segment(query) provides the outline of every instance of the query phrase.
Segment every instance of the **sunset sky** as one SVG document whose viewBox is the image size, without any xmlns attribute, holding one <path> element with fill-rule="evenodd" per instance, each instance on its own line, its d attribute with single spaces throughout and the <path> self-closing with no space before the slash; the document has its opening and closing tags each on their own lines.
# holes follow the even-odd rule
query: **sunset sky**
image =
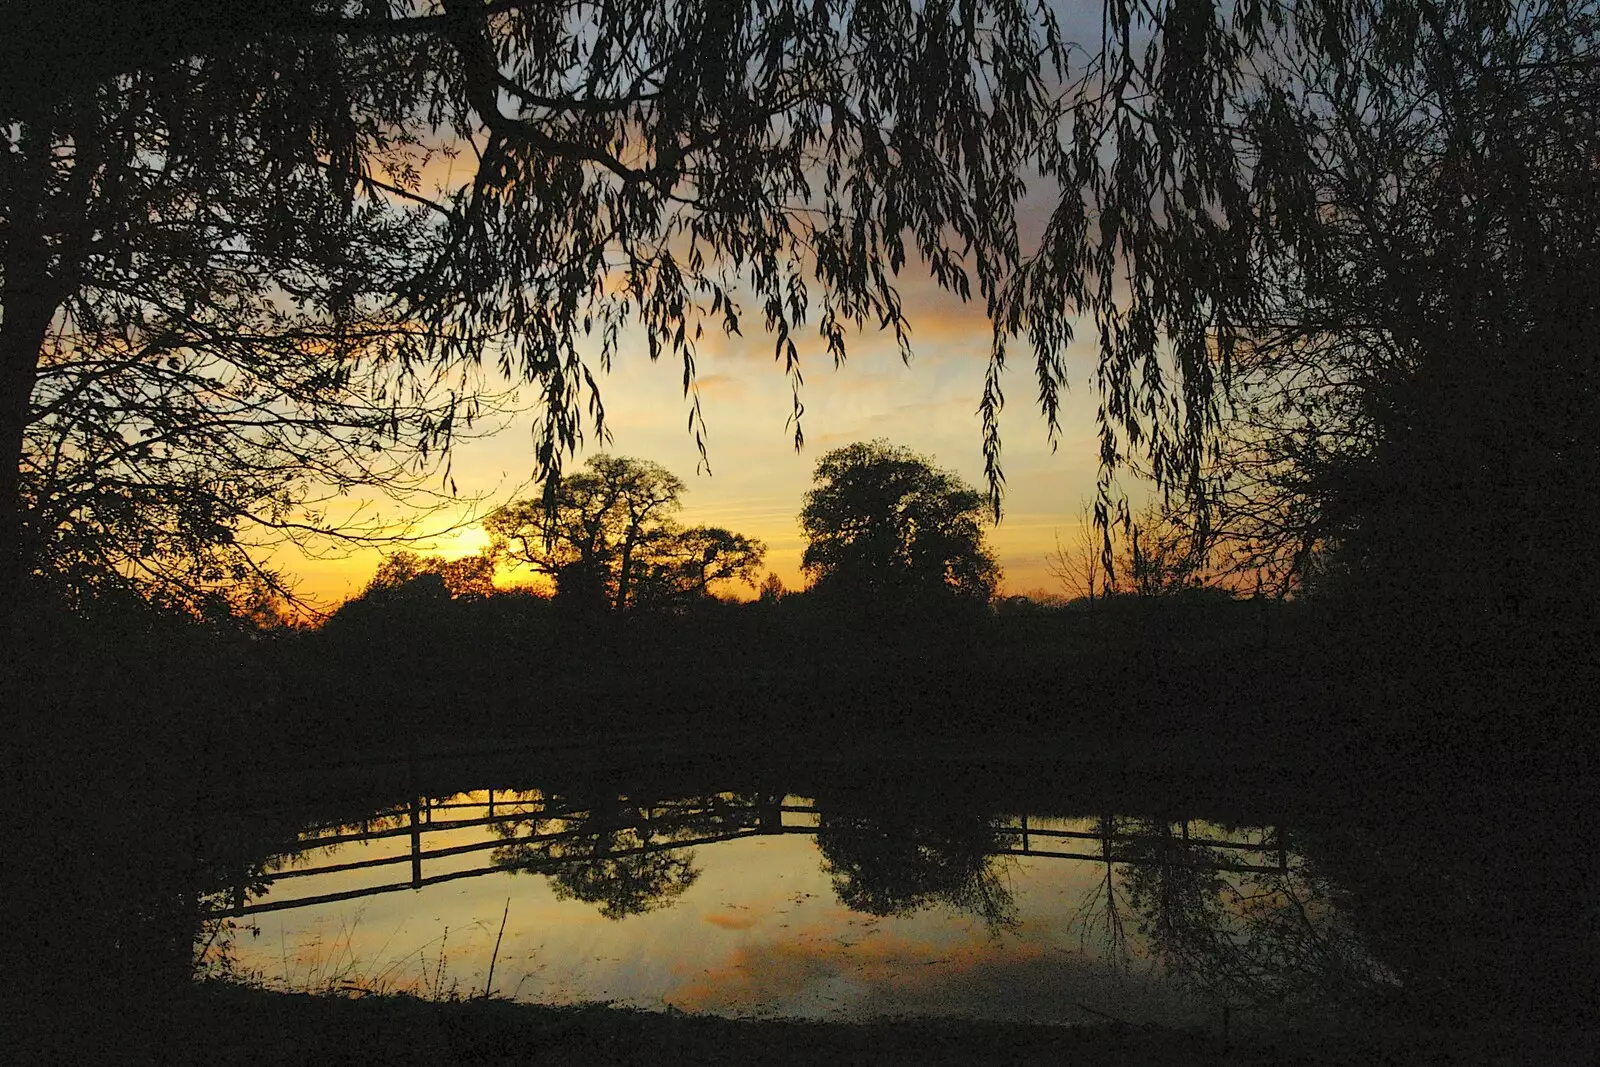
<svg viewBox="0 0 1600 1067">
<path fill-rule="evenodd" d="M 708 326 L 699 351 L 698 372 L 712 474 L 695 473 L 699 461 L 681 389 L 682 366 L 666 357 L 652 366 L 641 331 L 625 338 L 610 375 L 600 377 L 612 440 L 604 447 L 591 439 L 571 466 L 595 451 L 654 460 L 681 476 L 687 485 L 681 522 L 723 526 L 767 543 L 766 565 L 790 588 L 804 587 L 799 565 L 804 545 L 797 519 L 817 459 L 830 448 L 880 437 L 922 453 L 981 489 L 984 485 L 979 414 L 991 330 L 981 307 L 941 290 L 913 258 L 896 282 L 911 322 L 915 359 L 903 366 L 892 337 L 872 331 L 849 336 L 849 362 L 837 372 L 816 333 L 815 318 L 795 332 L 803 358 L 806 448 L 797 454 L 786 422 L 792 403 L 782 366 L 774 361 L 772 338 L 760 329 L 759 304 L 744 300 L 744 335 L 725 339 Z M 1052 453 L 1038 406 L 1030 349 L 1014 343 L 1004 385 L 1008 404 L 1002 418 L 1006 488 L 1004 520 L 988 534 L 1004 572 L 1002 593 L 1056 590 L 1044 563 L 1058 529 L 1066 542 L 1078 520 L 1079 504 L 1095 495 L 1096 454 L 1093 324 L 1084 322 L 1068 356 L 1070 390 L 1063 398 L 1059 447 Z M 532 413 L 527 413 L 490 438 L 461 443 L 453 457 L 453 474 L 462 497 L 484 496 L 475 513 L 532 493 Z M 360 592 L 383 557 L 373 548 L 323 560 L 283 551 L 278 560 L 310 599 L 332 605 Z M 1024 249 L 1036 240 L 1054 203 L 1048 183 L 1040 181 L 1017 207 Z M 1099 8 L 1066 4 L 1056 12 L 1067 40 L 1098 41 L 1102 28 Z M 452 557 L 477 552 L 488 545 L 483 530 L 471 525 L 418 549 Z M 465 158 L 436 155 L 421 170 L 421 186 L 447 188 L 460 181 Z M 531 579 L 527 571 L 501 573 L 502 583 Z M 754 595 L 751 589 L 723 588 L 723 595 Z M 475 511 L 463 504 L 453 519 L 469 519 Z"/>
<path fill-rule="evenodd" d="M 786 421 L 791 407 L 787 381 L 752 313 L 745 336 L 705 338 L 697 365 L 712 473 L 696 473 L 698 458 L 681 392 L 681 366 L 667 358 L 651 365 L 641 335 L 625 340 L 611 373 L 600 378 L 612 441 L 602 449 L 591 439 L 576 461 L 595 451 L 654 460 L 678 474 L 688 486 L 680 521 L 724 526 L 767 543 L 766 565 L 792 589 L 805 585 L 799 566 L 804 545 L 797 518 L 816 461 L 827 449 L 880 436 L 931 457 L 979 489 L 984 483 L 978 410 L 990 334 L 981 306 L 963 303 L 922 277 L 907 274 L 900 286 L 912 323 L 915 360 L 903 366 L 890 335 L 869 332 L 851 337 L 849 362 L 837 372 L 812 331 L 802 333 L 806 445 L 796 454 Z M 1037 407 L 1030 355 L 1023 345 L 1014 349 L 1005 383 L 1008 404 L 1002 420 L 1007 488 L 1003 523 L 990 530 L 990 541 L 1004 569 L 1003 592 L 1018 593 L 1055 587 L 1044 563 L 1058 529 L 1066 540 L 1077 520 L 1079 502 L 1093 497 L 1097 453 L 1092 330 L 1080 330 L 1069 361 L 1071 389 L 1064 399 L 1059 448 L 1052 454 Z M 533 492 L 532 412 L 517 416 L 499 434 L 459 444 L 452 470 L 462 497 L 484 496 L 477 513 Z M 359 592 L 381 561 L 382 552 L 372 548 L 325 560 L 282 552 L 278 562 L 299 581 L 300 594 L 333 605 Z M 469 526 L 415 548 L 451 557 L 477 552 L 488 544 L 480 528 Z M 473 509 L 464 503 L 456 514 L 469 518 Z M 450 525 L 448 518 L 435 517 L 434 529 Z M 520 575 L 507 571 L 500 580 L 516 582 Z"/>
</svg>

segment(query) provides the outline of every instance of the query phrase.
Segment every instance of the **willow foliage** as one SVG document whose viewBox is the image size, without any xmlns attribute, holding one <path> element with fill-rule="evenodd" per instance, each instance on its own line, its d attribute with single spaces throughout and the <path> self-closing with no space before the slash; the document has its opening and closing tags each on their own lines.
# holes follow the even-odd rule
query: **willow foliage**
<svg viewBox="0 0 1600 1067">
<path fill-rule="evenodd" d="M 36 464 L 22 431 L 42 418 L 34 384 L 55 331 L 87 293 L 131 293 L 115 321 L 116 351 L 193 358 L 222 344 L 191 324 L 232 299 L 213 273 L 225 261 L 246 266 L 253 310 L 227 334 L 260 338 L 264 352 L 302 334 L 336 328 L 357 345 L 291 343 L 336 395 L 370 366 L 386 368 L 363 411 L 394 404 L 396 382 L 421 385 L 385 424 L 389 441 L 443 447 L 479 367 L 530 385 L 541 401 L 535 467 L 548 480 L 587 433 L 606 435 L 599 377 L 638 326 L 651 356 L 681 363 L 689 429 L 705 447 L 695 365 L 705 333 L 763 328 L 793 389 L 792 434 L 803 442 L 802 337 L 813 328 L 829 360 L 843 363 L 853 330 L 886 329 L 910 358 L 909 322 L 895 280 L 904 269 L 925 270 L 957 297 L 982 301 L 994 326 L 981 411 L 991 506 L 998 515 L 1003 480 L 998 429 L 1005 366 L 1015 348 L 1033 363 L 1038 404 L 1053 440 L 1075 331 L 1089 325 L 1097 348 L 1103 522 L 1116 470 L 1131 464 L 1191 502 L 1213 501 L 1235 467 L 1223 435 L 1232 384 L 1244 380 L 1292 401 L 1294 365 L 1360 381 L 1389 348 L 1443 350 L 1442 307 L 1417 263 L 1476 263 L 1507 234 L 1566 230 L 1571 186 L 1593 181 L 1593 13 L 1568 0 L 1436 4 L 1428 0 L 1106 0 L 1098 25 L 1064 25 L 1053 5 L 1020 0 L 758 0 L 664 3 L 492 0 L 293 0 L 238 14 L 195 0 L 168 0 L 141 35 L 137 11 L 97 21 L 39 15 L 24 28 L 56 43 L 50 59 L 0 82 L 4 118 L 3 347 L 5 444 Z M 167 217 L 189 218 L 190 243 L 142 248 Z M 226 454 L 209 482 L 249 484 L 254 463 Z M 261 510 L 223 498 L 221 528 Z M 1465 180 L 1484 158 L 1504 163 L 1487 186 Z M 1356 426 L 1348 390 L 1336 393 L 1334 421 Z M 1533 183 L 1520 221 L 1503 191 Z M 88 334 L 75 351 L 92 361 L 99 342 Z M 360 222 L 354 244 L 330 236 Z M 113 401 L 143 411 L 139 394 Z"/>
</svg>

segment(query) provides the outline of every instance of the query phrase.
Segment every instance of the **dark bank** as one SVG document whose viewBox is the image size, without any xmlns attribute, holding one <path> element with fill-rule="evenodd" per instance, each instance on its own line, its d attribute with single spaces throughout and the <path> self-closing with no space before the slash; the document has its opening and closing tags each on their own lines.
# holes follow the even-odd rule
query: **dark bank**
<svg viewBox="0 0 1600 1067">
<path fill-rule="evenodd" d="M 112 1031 L 164 1058 L 176 1044 L 202 1060 L 263 1042 L 294 1063 L 347 1054 L 422 1063 L 428 1055 L 655 1059 L 654 1041 L 684 1042 L 683 1059 L 767 1055 L 929 1055 L 1014 1047 L 1017 1059 L 1060 1048 L 1153 1062 L 1292 1056 L 1317 1062 L 1538 1055 L 1587 1042 L 1593 1022 L 1594 911 L 1583 830 L 1590 776 L 1571 744 L 1522 751 L 1530 707 L 1509 702 L 1526 680 L 1505 663 L 1466 679 L 1432 666 L 1401 715 L 1374 703 L 1373 666 L 1344 660 L 1323 625 L 1279 604 L 1275 647 L 1263 648 L 1253 605 L 1219 602 L 1136 623 L 1174 636 L 1143 648 L 1163 669 L 1130 678 L 1071 616 L 965 617 L 847 633 L 769 604 L 732 605 L 616 633 L 520 677 L 503 667 L 474 689 L 457 656 L 515 661 L 475 633 L 451 651 L 448 635 L 486 602 L 440 601 L 423 646 L 457 674 L 367 640 L 366 702 L 350 699 L 351 657 L 337 628 L 245 638 L 166 619 L 39 621 L 14 644 L 74 687 L 20 740 L 50 761 L 19 765 L 20 823 L 32 837 L 14 872 L 26 1017 L 15 1032 L 45 1041 L 104 1031 L 106 1005 L 120 1006 Z M 615 931 L 693 906 L 700 877 L 751 888 L 763 877 L 811 878 L 814 897 L 846 916 L 814 934 L 845 937 L 852 921 L 908 924 L 900 942 L 953 937 L 1014 984 L 1005 991 L 923 998 L 869 982 L 861 1010 L 724 989 L 685 1019 L 667 982 L 618 998 L 616 974 L 507 991 L 483 957 L 497 912 L 569 905 Z M 488 882 L 472 920 L 451 930 L 394 920 L 411 942 L 366 959 L 327 924 L 373 923 L 372 904 Z M 718 856 L 767 840 L 805 842 L 777 876 Z M 1019 964 L 991 945 L 1069 955 L 1101 979 Z M 276 934 L 307 906 L 328 909 L 320 951 Z M 675 929 L 660 955 L 667 967 L 705 937 Z M 1096 1003 L 1133 974 L 1157 992 Z M 312 729 L 316 707 L 340 708 L 341 733 Z M 872 962 L 819 956 L 814 978 Z M 567 967 L 562 948 L 539 943 L 539 966 Z M 996 687 L 1005 677 L 1050 679 L 1049 685 Z M 1038 905 L 1047 892 L 1077 895 L 1057 909 Z M 1184 651 L 1182 634 L 1200 633 L 1204 654 Z M 638 942 L 615 948 L 648 970 Z M 509 610 L 556 610 L 515 596 Z M 556 1005 L 524 1010 L 507 995 Z"/>
</svg>

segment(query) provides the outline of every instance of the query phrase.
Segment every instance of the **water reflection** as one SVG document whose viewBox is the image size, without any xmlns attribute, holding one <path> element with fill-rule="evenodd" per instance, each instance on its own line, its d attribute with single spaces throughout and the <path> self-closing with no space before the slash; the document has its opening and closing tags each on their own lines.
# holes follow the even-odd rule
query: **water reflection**
<svg viewBox="0 0 1600 1067">
<path fill-rule="evenodd" d="M 693 845 L 715 843 L 755 829 L 766 805 L 762 798 L 720 794 L 703 797 L 661 798 L 606 796 L 587 799 L 557 797 L 531 814 L 494 823 L 491 830 L 507 843 L 492 853 L 493 862 L 503 869 L 547 874 L 559 899 L 573 899 L 597 905 L 600 914 L 614 920 L 668 906 L 695 882 L 700 872 L 694 865 Z"/>
<path fill-rule="evenodd" d="M 644 1006 L 800 1015 L 930 1011 L 1071 1022 L 1106 1015 L 1137 1021 L 1212 1023 L 1219 1005 L 1262 1011 L 1341 1003 L 1388 981 L 1332 902 L 1333 891 L 1281 830 L 1120 817 L 1008 814 L 923 797 L 920 805 L 851 793 L 811 798 L 750 791 L 677 795 L 607 791 L 494 790 L 412 800 L 353 820 L 311 827 L 259 865 L 216 915 L 257 925 L 265 938 L 206 948 L 209 964 L 271 975 L 274 955 L 282 957 L 281 984 L 293 985 L 289 957 L 328 943 L 334 922 L 352 961 L 364 951 L 348 931 L 359 921 L 392 924 L 385 945 L 405 936 L 434 944 L 441 973 L 446 935 L 457 989 L 487 983 L 492 919 L 514 916 L 498 976 L 511 956 L 536 963 L 516 980 L 518 995 L 551 1000 L 607 999 Z M 275 941 L 256 916 L 298 912 Z M 370 901 L 389 901 L 377 912 L 347 912 Z M 360 973 L 394 973 L 375 958 Z"/>
<path fill-rule="evenodd" d="M 842 806 L 822 813 L 815 839 L 837 900 L 855 912 L 884 917 L 904 916 L 939 904 L 978 916 L 993 931 L 1017 926 L 1017 911 L 1009 880 L 1012 867 L 1006 856 L 1021 838 L 998 817 L 967 811 L 946 812 L 941 819 L 914 821 L 904 813 L 884 814 Z"/>
<path fill-rule="evenodd" d="M 1107 942 L 1126 945 L 1125 916 L 1134 916 L 1139 934 L 1171 975 L 1216 1000 L 1247 1008 L 1311 1008 L 1344 1004 L 1368 997 L 1393 980 L 1372 957 L 1346 915 L 1335 906 L 1337 888 L 1309 861 L 1292 853 L 1283 831 L 1231 830 L 1232 841 L 1211 840 L 1191 833 L 1191 824 L 1119 819 L 1107 815 L 1098 821 L 1106 842 L 1104 876 L 1090 905 L 1103 913 Z M 1275 860 L 1264 864 L 1240 861 L 1241 849 Z"/>
</svg>

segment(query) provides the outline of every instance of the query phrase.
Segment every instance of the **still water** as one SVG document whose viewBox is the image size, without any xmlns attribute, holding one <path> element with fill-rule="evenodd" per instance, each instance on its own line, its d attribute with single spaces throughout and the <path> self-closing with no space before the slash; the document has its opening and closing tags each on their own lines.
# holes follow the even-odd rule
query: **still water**
<svg viewBox="0 0 1600 1067">
<path fill-rule="evenodd" d="M 341 821 L 308 826 L 255 860 L 242 883 L 214 893 L 196 951 L 204 972 L 229 973 L 288 990 L 407 991 L 430 997 L 492 995 L 542 1003 L 607 1002 L 630 1007 L 738 1016 L 846 1019 L 930 1015 L 1058 1023 L 1099 1021 L 1214 1026 L 1226 1011 L 1238 1026 L 1265 1026 L 1387 981 L 1330 901 L 1334 894 L 1293 847 L 1293 834 L 1277 826 L 1223 826 L 1202 821 L 973 810 L 952 797 L 899 806 L 767 792 L 632 796 L 613 792 L 579 797 L 519 789 L 469 791 L 414 799 Z"/>
</svg>

